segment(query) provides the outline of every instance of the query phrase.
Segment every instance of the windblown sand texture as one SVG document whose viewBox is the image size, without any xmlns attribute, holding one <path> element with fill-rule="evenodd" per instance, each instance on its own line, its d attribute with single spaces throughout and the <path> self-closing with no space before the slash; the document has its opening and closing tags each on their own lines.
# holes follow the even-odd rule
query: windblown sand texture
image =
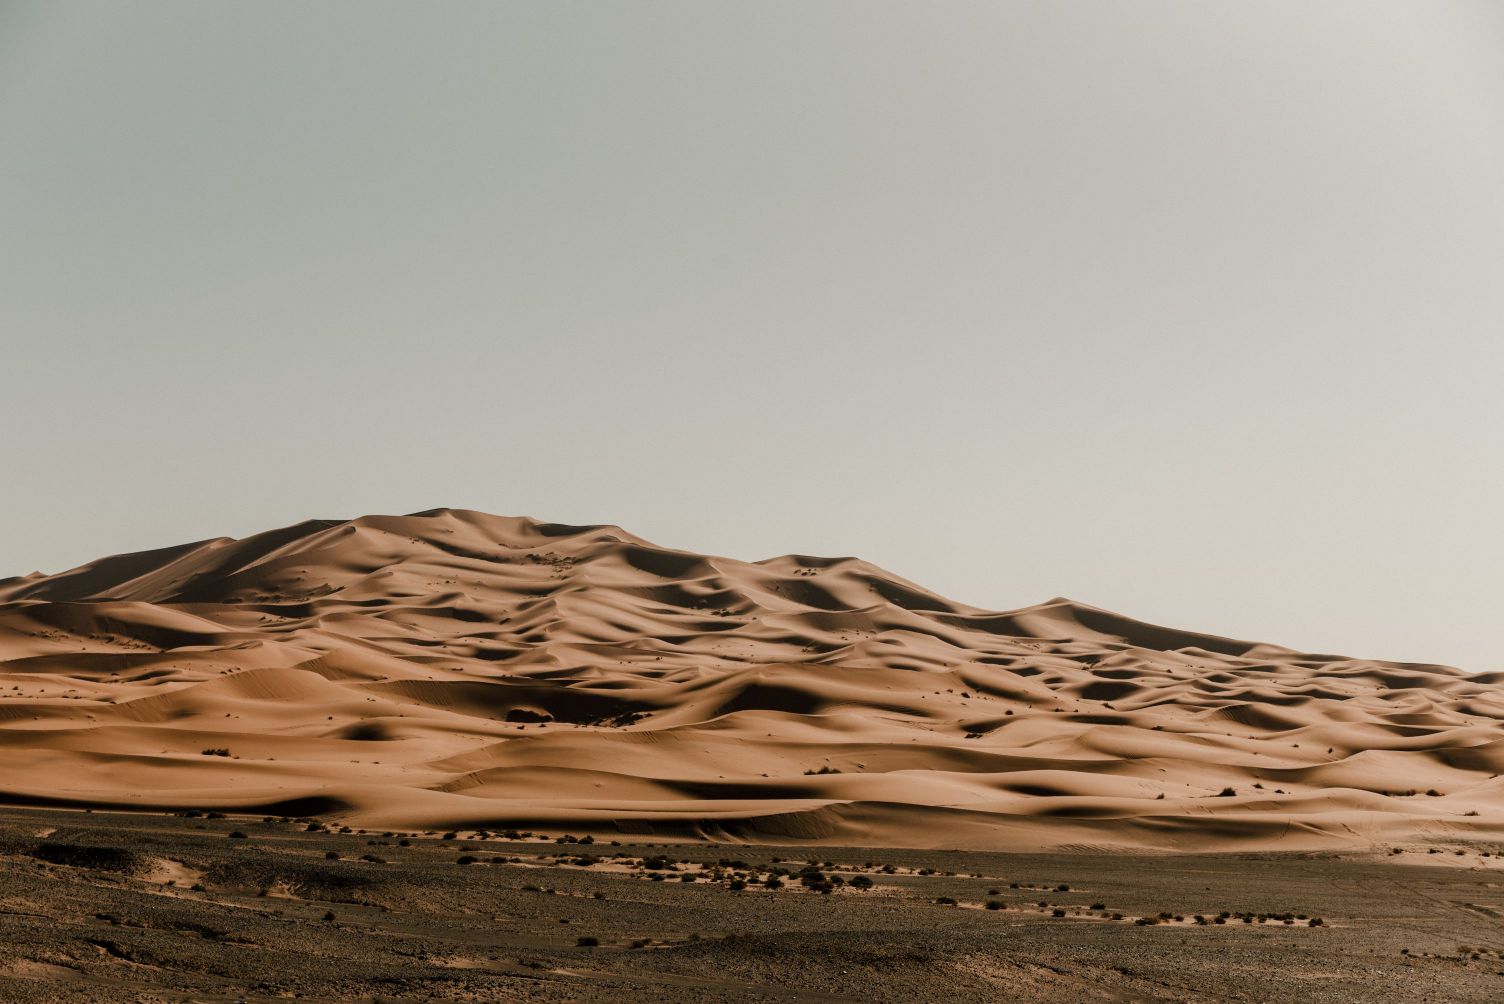
<svg viewBox="0 0 1504 1004">
<path fill-rule="evenodd" d="M 121 808 L 189 808 L 327 816 L 365 827 L 508 826 L 753 840 L 976 848 L 1145 847 L 1173 850 L 1328 847 L 1504 834 L 1504 709 L 1499 674 L 1472 677 L 1447 667 L 1352 660 L 1158 627 L 1063 599 L 1001 614 L 953 603 L 858 559 L 787 556 L 752 563 L 661 548 L 613 526 L 571 527 L 456 510 L 309 522 L 239 540 L 221 539 L 104 559 L 68 572 L 0 580 L 0 801 Z"/>
</svg>

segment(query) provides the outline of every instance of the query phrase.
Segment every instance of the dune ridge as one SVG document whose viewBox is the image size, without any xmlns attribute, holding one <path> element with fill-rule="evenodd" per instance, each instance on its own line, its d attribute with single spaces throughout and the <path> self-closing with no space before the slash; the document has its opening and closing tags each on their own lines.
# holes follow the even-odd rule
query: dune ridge
<svg viewBox="0 0 1504 1004">
<path fill-rule="evenodd" d="M 509 826 L 750 841 L 810 840 L 873 845 L 991 848 L 1139 847 L 1169 850 L 1300 849 L 1499 837 L 1504 831 L 1504 707 L 1499 674 L 1469 676 L 1449 667 L 1347 659 L 1151 625 L 1063 598 L 1004 613 L 960 605 L 858 559 L 788 555 L 753 563 L 662 548 L 614 526 L 569 526 L 457 509 L 304 523 L 240 539 L 222 538 L 98 560 L 66 573 L 0 579 L 0 802 L 81 806 L 316 814 L 363 826 L 430 828 Z"/>
</svg>

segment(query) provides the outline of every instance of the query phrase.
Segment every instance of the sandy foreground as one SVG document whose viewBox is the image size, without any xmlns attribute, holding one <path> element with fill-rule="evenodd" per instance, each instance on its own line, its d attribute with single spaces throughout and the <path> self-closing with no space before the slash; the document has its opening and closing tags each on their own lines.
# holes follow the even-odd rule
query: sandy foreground
<svg viewBox="0 0 1504 1004">
<path fill-rule="evenodd" d="M 1504 839 L 1504 695 L 1499 674 L 1472 677 L 1447 667 L 1353 660 L 1157 627 L 1063 599 L 1004 613 L 955 604 L 858 559 L 788 556 L 752 563 L 665 549 L 611 526 L 576 527 L 442 509 L 412 516 L 309 522 L 240 540 L 220 539 L 104 559 L 65 573 L 0 579 L 0 800 L 13 805 L 207 811 L 315 818 L 362 829 L 526 828 L 618 839 L 990 850 L 1370 851 Z"/>
</svg>

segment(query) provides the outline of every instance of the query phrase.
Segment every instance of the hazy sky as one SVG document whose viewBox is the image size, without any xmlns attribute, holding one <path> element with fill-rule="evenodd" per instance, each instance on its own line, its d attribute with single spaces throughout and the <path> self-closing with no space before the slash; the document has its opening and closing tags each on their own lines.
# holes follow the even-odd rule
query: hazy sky
<svg viewBox="0 0 1504 1004">
<path fill-rule="evenodd" d="M 1504 669 L 1504 5 L 1493 2 L 872 3 L 98 3 L 0 0 L 0 574 L 59 570 L 101 555 L 327 517 L 457 506 L 571 522 L 614 522 L 665 544 L 753 559 L 791 551 L 860 555 L 962 601 L 1005 609 L 1063 594 L 1155 621 L 1323 651 Z"/>
</svg>

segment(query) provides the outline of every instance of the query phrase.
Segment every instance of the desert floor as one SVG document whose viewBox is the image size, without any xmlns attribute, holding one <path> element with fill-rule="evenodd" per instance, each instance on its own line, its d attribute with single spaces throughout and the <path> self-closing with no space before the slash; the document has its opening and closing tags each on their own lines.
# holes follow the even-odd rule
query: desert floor
<svg viewBox="0 0 1504 1004">
<path fill-rule="evenodd" d="M 1170 1001 L 1496 1001 L 1504 995 L 1504 846 L 1477 843 L 1350 853 L 1171 855 L 1038 854 L 685 843 L 559 843 L 560 833 L 514 840 L 502 835 L 341 832 L 304 820 L 16 809 L 0 809 L 0 997 L 7 1001 L 575 1001 L 661 999 L 701 1001 L 1131 1000 Z M 778 868 L 782 889 L 765 885 Z"/>
</svg>

